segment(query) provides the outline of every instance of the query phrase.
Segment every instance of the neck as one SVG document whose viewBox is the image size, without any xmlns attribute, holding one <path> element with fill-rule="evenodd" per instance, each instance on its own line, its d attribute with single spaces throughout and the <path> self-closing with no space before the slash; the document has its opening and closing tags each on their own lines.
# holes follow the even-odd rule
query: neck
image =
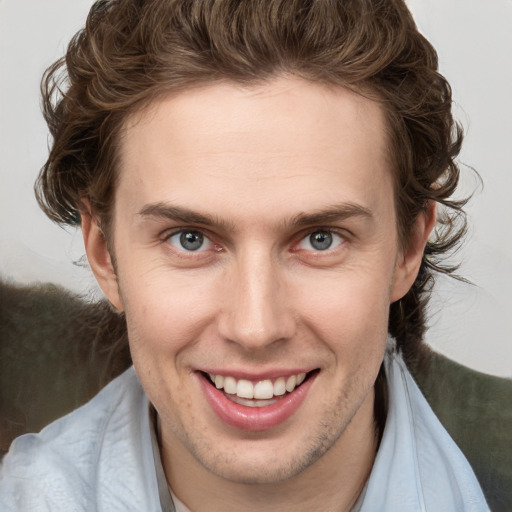
<svg viewBox="0 0 512 512">
<path fill-rule="evenodd" d="M 210 512 L 226 512 L 243 510 L 249 512 L 265 509 L 296 512 L 302 510 L 317 510 L 320 503 L 324 511 L 350 511 L 364 487 L 372 468 L 379 442 L 379 435 L 374 415 L 374 394 L 373 390 L 367 397 L 341 436 L 329 450 L 313 464 L 297 475 L 287 480 L 271 484 L 254 485 L 229 481 L 203 467 L 197 461 L 184 446 L 175 439 L 163 440 L 161 446 L 162 461 L 168 482 L 174 493 L 194 512 L 206 510 Z M 175 466 L 172 461 L 180 461 Z"/>
</svg>

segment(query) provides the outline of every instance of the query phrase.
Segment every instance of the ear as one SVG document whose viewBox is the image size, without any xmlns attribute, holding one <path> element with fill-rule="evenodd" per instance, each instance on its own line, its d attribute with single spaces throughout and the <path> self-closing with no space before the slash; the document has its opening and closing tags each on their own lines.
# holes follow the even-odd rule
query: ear
<svg viewBox="0 0 512 512">
<path fill-rule="evenodd" d="M 87 256 L 89 263 L 99 285 L 105 295 L 117 311 L 123 311 L 124 309 L 120 295 L 116 273 L 103 231 L 101 229 L 96 218 L 92 214 L 89 202 L 83 199 L 83 207 L 80 213 L 81 217 L 81 225 L 84 243 Z"/>
<path fill-rule="evenodd" d="M 396 265 L 391 294 L 390 302 L 394 302 L 402 298 L 411 288 L 418 274 L 427 240 L 435 225 L 436 221 L 436 204 L 433 200 L 428 205 L 425 211 L 418 216 L 412 229 L 408 245 L 400 255 Z"/>
</svg>

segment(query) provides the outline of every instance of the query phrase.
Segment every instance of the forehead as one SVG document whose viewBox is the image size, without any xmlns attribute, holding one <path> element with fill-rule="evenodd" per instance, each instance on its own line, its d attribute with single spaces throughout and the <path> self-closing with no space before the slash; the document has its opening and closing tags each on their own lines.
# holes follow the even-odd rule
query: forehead
<svg viewBox="0 0 512 512">
<path fill-rule="evenodd" d="M 126 123 L 121 141 L 120 176 L 116 201 L 121 200 L 139 205 L 151 202 L 176 202 L 191 209 L 225 210 L 230 206 L 261 216 L 261 209 L 291 197 L 305 209 L 321 208 L 330 203 L 355 202 L 365 207 L 380 201 L 391 192 L 384 113 L 377 103 L 340 87 L 329 87 L 291 78 L 279 78 L 256 86 L 244 87 L 231 83 L 217 83 L 168 96 L 129 118 Z"/>
</svg>

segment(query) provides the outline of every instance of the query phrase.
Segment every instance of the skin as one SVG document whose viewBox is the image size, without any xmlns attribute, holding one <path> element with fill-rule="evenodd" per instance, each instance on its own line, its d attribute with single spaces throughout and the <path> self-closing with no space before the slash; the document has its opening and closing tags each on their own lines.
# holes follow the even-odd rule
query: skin
<svg viewBox="0 0 512 512">
<path fill-rule="evenodd" d="M 167 478 L 176 495 L 194 511 L 207 510 L 321 510 L 348 510 L 356 500 L 371 470 L 376 449 L 373 413 L 374 385 L 386 345 L 389 304 L 406 294 L 417 274 L 424 246 L 435 219 L 433 206 L 417 219 L 406 251 L 399 250 L 391 173 L 386 147 L 384 114 L 378 104 L 344 89 L 312 84 L 295 78 L 279 77 L 260 86 L 244 87 L 229 83 L 217 83 L 167 97 L 127 120 L 121 142 L 120 178 L 115 197 L 112 245 L 116 260 L 115 269 L 95 217 L 85 210 L 82 221 L 86 251 L 101 288 L 116 308 L 125 311 L 134 366 L 144 388 L 158 412 L 162 458 Z M 301 405 L 290 418 L 273 428 L 251 433 L 225 424 L 206 401 L 197 370 L 223 374 L 281 372 L 300 368 L 320 370 Z M 198 251 L 187 251 L 180 243 L 180 232 L 202 232 L 205 241 Z M 320 251 L 311 244 L 310 234 L 332 232 L 332 246 Z"/>
</svg>

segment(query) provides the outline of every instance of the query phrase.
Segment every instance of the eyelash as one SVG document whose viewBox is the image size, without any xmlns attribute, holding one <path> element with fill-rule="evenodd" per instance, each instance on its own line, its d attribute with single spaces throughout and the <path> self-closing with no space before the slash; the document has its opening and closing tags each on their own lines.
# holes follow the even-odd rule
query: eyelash
<svg viewBox="0 0 512 512">
<path fill-rule="evenodd" d="M 197 250 L 188 250 L 183 247 L 181 249 L 171 244 L 170 240 L 175 236 L 194 233 L 201 235 L 204 242 L 208 243 L 214 248 L 216 252 L 221 252 L 222 248 L 213 241 L 211 236 L 202 229 L 194 228 L 178 228 L 166 233 L 162 236 L 162 241 L 174 248 L 179 255 L 186 257 L 200 257 L 200 255 L 204 257 L 204 253 L 208 248 L 199 247 Z M 320 258 L 323 255 L 331 254 L 337 247 L 332 248 L 330 245 L 324 249 L 305 249 L 298 246 L 309 239 L 311 243 L 311 237 L 315 234 L 329 234 L 332 238 L 337 237 L 341 240 L 337 246 L 344 245 L 347 240 L 347 234 L 331 227 L 317 227 L 301 233 L 298 237 L 298 241 L 292 245 L 292 252 L 310 251 Z"/>
<path fill-rule="evenodd" d="M 313 235 L 318 234 L 329 235 L 331 238 L 331 244 L 324 249 L 315 248 L 311 249 L 303 249 L 305 250 L 309 250 L 319 256 L 323 254 L 330 254 L 338 247 L 342 245 L 347 241 L 347 237 L 345 233 L 341 233 L 340 230 L 335 229 L 328 227 L 321 227 L 310 230 L 305 233 L 301 234 L 301 238 L 299 240 L 293 247 L 297 247 L 297 251 L 303 250 L 298 246 L 308 241 L 312 246 L 312 239 Z M 340 241 L 335 247 L 331 247 L 331 245 L 335 244 L 334 238 L 338 237 Z"/>
<path fill-rule="evenodd" d="M 170 232 L 166 232 L 162 237 L 162 241 L 172 248 L 179 256 L 188 258 L 193 257 L 197 258 L 200 257 L 204 257 L 204 254 L 208 248 L 204 249 L 203 246 L 205 242 L 214 248 L 216 252 L 220 252 L 220 247 L 213 241 L 211 236 L 202 229 L 194 228 L 178 228 L 180 229 L 175 229 Z M 196 250 L 186 250 L 183 246 L 180 248 L 170 242 L 172 238 L 178 235 L 182 236 L 187 234 L 199 234 L 203 239 L 203 244 Z"/>
</svg>

